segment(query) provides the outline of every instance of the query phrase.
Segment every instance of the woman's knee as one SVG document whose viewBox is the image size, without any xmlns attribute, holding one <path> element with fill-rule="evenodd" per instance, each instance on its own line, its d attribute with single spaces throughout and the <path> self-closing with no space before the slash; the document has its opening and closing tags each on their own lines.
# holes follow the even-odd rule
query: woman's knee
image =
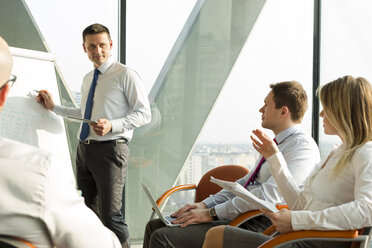
<svg viewBox="0 0 372 248">
<path fill-rule="evenodd" d="M 225 229 L 226 226 L 222 225 L 223 226 L 217 226 L 212 228 L 208 230 L 205 236 L 204 245 L 203 243 L 203 248 L 222 248 L 223 246 L 223 236 Z"/>
</svg>

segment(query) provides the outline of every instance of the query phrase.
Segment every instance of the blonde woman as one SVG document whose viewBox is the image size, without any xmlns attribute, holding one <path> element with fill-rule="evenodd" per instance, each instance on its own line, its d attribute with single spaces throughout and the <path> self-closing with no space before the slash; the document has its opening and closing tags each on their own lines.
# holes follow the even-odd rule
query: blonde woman
<svg viewBox="0 0 372 248">
<path fill-rule="evenodd" d="M 254 148 L 266 158 L 270 165 L 270 169 L 278 185 L 280 191 L 291 210 L 283 210 L 277 213 L 262 210 L 271 220 L 279 232 L 283 233 L 300 230 L 347 230 L 356 229 L 372 225 L 372 86 L 365 78 L 356 78 L 345 76 L 325 85 L 317 91 L 323 107 L 320 115 L 323 119 L 324 132 L 328 135 L 338 135 L 342 141 L 314 171 L 306 181 L 303 189 L 299 189 L 288 170 L 286 162 L 273 141 L 265 134 L 259 130 L 254 130 L 253 134 L 259 139 L 252 137 Z M 228 226 L 221 226 L 210 229 L 206 236 L 203 248 L 236 247 L 256 247 L 268 240 L 270 237 L 245 230 Z M 287 247 L 350 247 L 349 243 L 333 242 L 308 241 L 290 245 Z"/>
</svg>

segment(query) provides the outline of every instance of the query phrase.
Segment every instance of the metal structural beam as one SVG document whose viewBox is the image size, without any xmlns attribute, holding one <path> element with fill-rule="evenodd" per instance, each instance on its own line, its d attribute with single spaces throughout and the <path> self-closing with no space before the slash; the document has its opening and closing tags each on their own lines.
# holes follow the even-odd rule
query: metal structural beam
<svg viewBox="0 0 372 248">
<path fill-rule="evenodd" d="M 127 7 L 126 0 L 118 0 L 119 11 L 118 16 L 119 20 L 118 27 L 118 32 L 119 42 L 118 47 L 119 51 L 118 52 L 118 56 L 120 63 L 125 64 L 126 62 L 126 11 Z"/>
<path fill-rule="evenodd" d="M 316 91 L 320 84 L 320 63 L 321 29 L 321 0 L 314 0 L 314 20 L 313 43 L 313 91 L 312 98 L 313 96 L 312 125 L 312 135 L 317 144 L 319 143 L 319 100 L 316 95 Z"/>
</svg>

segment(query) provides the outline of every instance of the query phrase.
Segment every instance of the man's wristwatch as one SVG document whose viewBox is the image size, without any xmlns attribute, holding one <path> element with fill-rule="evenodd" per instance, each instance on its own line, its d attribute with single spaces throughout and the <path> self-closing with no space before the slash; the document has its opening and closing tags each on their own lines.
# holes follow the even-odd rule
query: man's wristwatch
<svg viewBox="0 0 372 248">
<path fill-rule="evenodd" d="M 213 207 L 209 209 L 209 214 L 213 219 L 214 220 L 218 220 L 218 218 L 214 207 Z"/>
</svg>

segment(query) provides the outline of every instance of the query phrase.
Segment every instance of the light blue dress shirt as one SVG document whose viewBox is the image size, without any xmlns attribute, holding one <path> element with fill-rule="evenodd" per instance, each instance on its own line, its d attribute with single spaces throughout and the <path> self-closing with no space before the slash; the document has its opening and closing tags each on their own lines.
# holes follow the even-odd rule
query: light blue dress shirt
<svg viewBox="0 0 372 248">
<path fill-rule="evenodd" d="M 146 90 L 145 89 L 138 74 L 132 69 L 114 60 L 113 57 L 111 57 L 97 69 L 100 71 L 95 91 L 91 116 L 91 120 L 98 120 L 98 118 L 104 118 L 110 120 L 112 125 L 112 131 L 103 136 L 97 135 L 91 127 L 87 140 L 112 140 L 122 138 L 126 138 L 129 142 L 133 136 L 133 129 L 151 122 L 151 111 Z M 53 111 L 57 114 L 63 116 L 73 116 L 82 118 L 85 111 L 85 106 L 92 81 L 93 79 L 94 69 L 84 77 L 81 89 L 81 108 L 75 108 L 55 106 Z M 79 139 L 81 127 L 78 134 Z"/>
<path fill-rule="evenodd" d="M 278 143 L 278 147 L 287 162 L 289 170 L 298 185 L 301 186 L 305 180 L 320 160 L 319 150 L 315 142 L 312 137 L 305 133 L 301 126 L 297 124 L 290 127 L 275 136 Z M 231 220 L 244 212 L 256 209 L 256 208 L 245 201 L 226 190 L 222 190 L 214 195 L 212 195 L 203 201 L 207 206 L 208 208 L 215 207 L 216 213 L 219 219 Z M 255 184 L 247 187 L 248 190 L 259 198 L 276 204 L 285 204 L 283 198 L 280 193 L 275 180 L 271 173 L 268 163 L 265 161 L 260 170 L 256 179 Z M 244 186 L 254 169 L 252 169 L 246 176 L 236 181 L 243 186 Z M 256 163 L 256 167 L 261 157 L 261 155 Z"/>
</svg>

